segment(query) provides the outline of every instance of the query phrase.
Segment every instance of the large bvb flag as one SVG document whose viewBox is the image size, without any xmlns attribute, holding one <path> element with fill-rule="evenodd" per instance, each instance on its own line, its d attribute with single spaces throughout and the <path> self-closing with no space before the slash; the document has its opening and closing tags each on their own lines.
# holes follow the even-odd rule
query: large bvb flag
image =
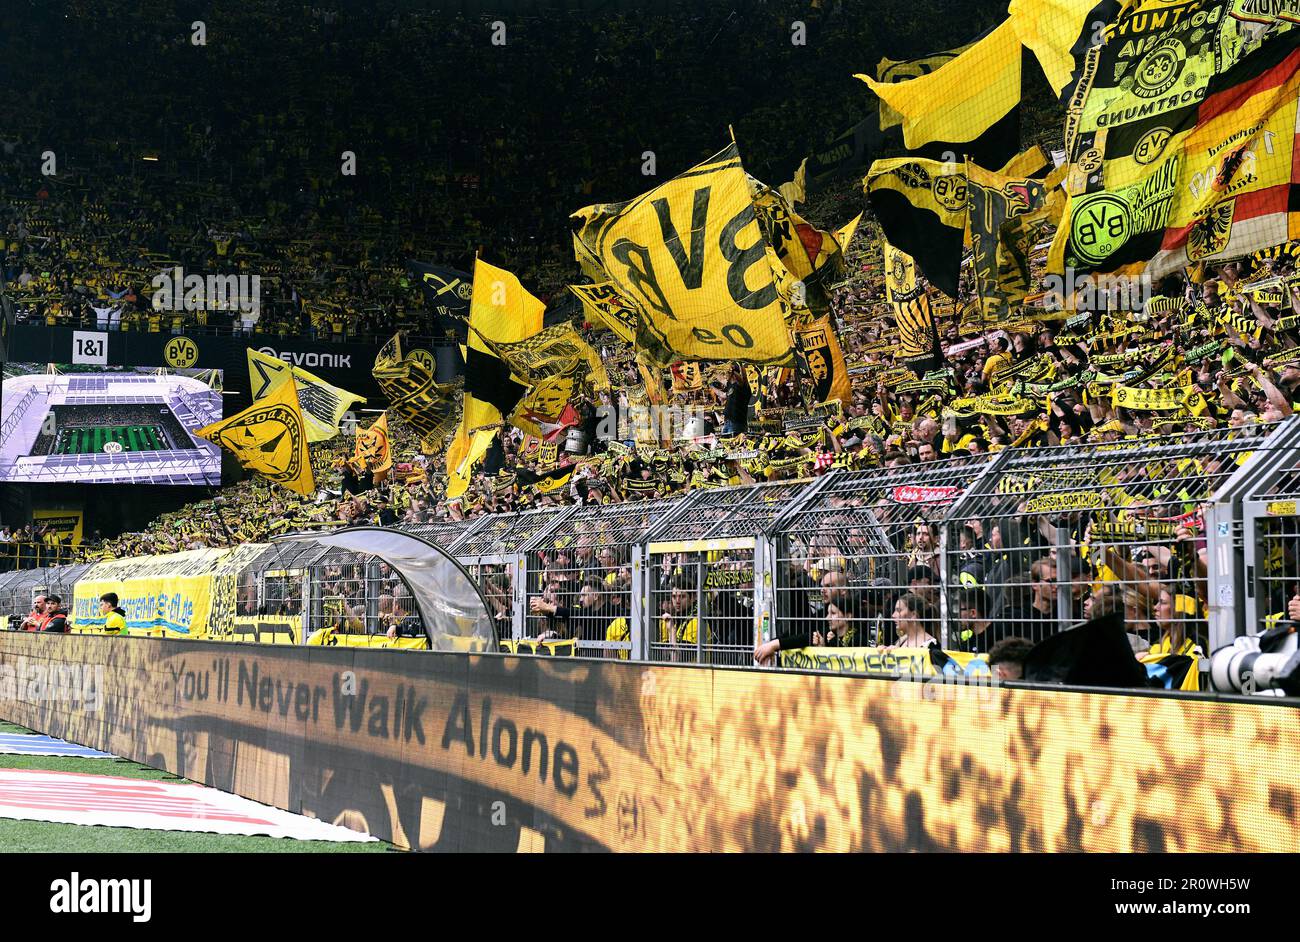
<svg viewBox="0 0 1300 942">
<path fill-rule="evenodd" d="M 419 281 L 428 308 L 436 315 L 440 331 L 453 331 L 460 342 L 464 343 L 466 339 L 472 289 L 472 275 L 456 269 L 408 259 L 407 268 Z"/>
<path fill-rule="evenodd" d="M 788 364 L 792 355 L 791 338 L 784 319 L 785 308 L 752 200 L 748 181 L 734 142 L 712 158 L 629 202 L 586 207 L 573 216 L 582 222 L 576 246 L 603 270 L 619 294 L 639 310 L 637 345 L 660 365 L 676 360 L 730 360 L 767 364 Z"/>
<path fill-rule="evenodd" d="M 366 403 L 366 398 L 335 386 L 306 371 L 249 347 L 247 353 L 252 398 L 256 401 L 266 398 L 286 385 L 296 385 L 299 402 L 306 425 L 309 443 L 327 440 L 338 434 L 342 418 L 355 403 Z"/>
<path fill-rule="evenodd" d="M 265 397 L 236 415 L 198 430 L 195 434 L 232 452 L 243 467 L 304 496 L 310 496 L 314 490 L 314 481 L 308 451 L 308 436 L 294 383 L 291 378 Z"/>
</svg>

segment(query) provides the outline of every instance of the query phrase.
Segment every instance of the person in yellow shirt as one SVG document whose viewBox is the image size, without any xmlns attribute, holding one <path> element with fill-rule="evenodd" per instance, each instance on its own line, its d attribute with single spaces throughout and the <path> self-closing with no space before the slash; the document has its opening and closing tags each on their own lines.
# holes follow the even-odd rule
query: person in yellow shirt
<svg viewBox="0 0 1300 942">
<path fill-rule="evenodd" d="M 104 593 L 100 598 L 100 611 L 105 616 L 104 633 L 109 634 L 126 634 L 126 625 L 125 614 L 118 606 L 118 597 L 114 592 Z"/>
<path fill-rule="evenodd" d="M 982 372 L 982 378 L 986 384 L 990 384 L 994 375 L 1010 366 L 1013 359 L 1008 351 L 1008 344 L 1005 338 L 997 337 L 992 342 L 993 352 L 986 358 Z"/>
</svg>

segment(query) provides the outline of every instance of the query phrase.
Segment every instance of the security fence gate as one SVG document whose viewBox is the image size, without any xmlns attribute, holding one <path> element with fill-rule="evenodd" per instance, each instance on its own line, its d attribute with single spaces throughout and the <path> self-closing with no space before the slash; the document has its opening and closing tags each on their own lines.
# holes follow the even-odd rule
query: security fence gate
<svg viewBox="0 0 1300 942">
<path fill-rule="evenodd" d="M 993 465 L 992 457 L 980 454 L 903 467 L 887 474 L 876 471 L 843 472 L 822 479 L 822 485 L 778 519 L 770 534 L 774 552 L 773 587 L 777 629 L 789 646 L 813 645 L 860 646 L 888 645 L 899 641 L 894 615 L 900 599 L 921 629 L 938 639 L 942 632 L 940 527 L 949 508 L 975 479 Z"/>
<path fill-rule="evenodd" d="M 754 646 L 762 631 L 763 594 L 758 588 L 770 584 L 770 556 L 764 533 L 812 486 L 808 482 L 798 481 L 699 491 L 680 502 L 677 511 L 659 523 L 646 537 L 646 581 L 645 608 L 647 657 L 652 660 L 735 665 L 752 664 Z"/>
<path fill-rule="evenodd" d="M 446 549 L 478 582 L 495 620 L 498 638 L 518 640 L 527 636 L 525 622 L 526 614 L 525 589 L 528 581 L 524 568 L 524 549 L 557 522 L 573 513 L 574 507 L 547 507 L 507 514 L 487 516 Z"/>
<path fill-rule="evenodd" d="M 534 638 L 556 636 L 576 639 L 578 651 L 589 656 L 629 658 L 642 651 L 642 606 L 632 604 L 635 596 L 644 594 L 645 565 L 640 542 L 652 528 L 681 502 L 666 499 L 642 502 L 578 507 L 570 516 L 558 517 L 525 549 L 526 589 L 524 636 Z"/>
<path fill-rule="evenodd" d="M 1223 429 L 1099 447 L 1065 446 L 1010 453 L 974 482 L 948 512 L 941 535 L 949 649 L 986 651 L 1002 637 L 1023 637 L 1034 643 L 1110 611 L 1122 613 L 1127 630 L 1143 644 L 1182 654 L 1195 645 L 1208 654 L 1208 585 L 1202 513 L 1207 502 L 1260 447 L 1269 429 L 1257 426 L 1250 429 Z"/>
<path fill-rule="evenodd" d="M 1254 475 L 1242 473 L 1234 483 L 1238 488 L 1218 504 L 1223 518 L 1235 502 L 1240 504 L 1240 540 L 1229 538 L 1237 536 L 1230 519 L 1221 519 L 1219 530 L 1225 531 L 1220 554 L 1240 552 L 1239 580 L 1230 588 L 1217 590 L 1242 602 L 1233 607 L 1244 623 L 1231 625 L 1231 635 L 1226 629 L 1224 643 L 1237 633 L 1258 633 L 1285 621 L 1300 622 L 1300 420 L 1294 419 L 1269 444 L 1269 461 L 1260 463 Z"/>
</svg>

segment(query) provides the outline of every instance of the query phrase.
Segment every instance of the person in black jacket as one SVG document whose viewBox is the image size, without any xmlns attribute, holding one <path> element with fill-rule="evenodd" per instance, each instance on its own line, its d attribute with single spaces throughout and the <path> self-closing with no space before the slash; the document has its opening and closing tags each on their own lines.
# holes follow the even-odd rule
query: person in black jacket
<svg viewBox="0 0 1300 942">
<path fill-rule="evenodd" d="M 721 393 L 714 392 L 724 403 L 723 409 L 724 425 L 723 434 L 728 436 L 747 432 L 748 411 L 751 397 L 751 391 L 747 380 L 738 364 L 732 363 L 725 387 L 721 389 Z"/>
</svg>

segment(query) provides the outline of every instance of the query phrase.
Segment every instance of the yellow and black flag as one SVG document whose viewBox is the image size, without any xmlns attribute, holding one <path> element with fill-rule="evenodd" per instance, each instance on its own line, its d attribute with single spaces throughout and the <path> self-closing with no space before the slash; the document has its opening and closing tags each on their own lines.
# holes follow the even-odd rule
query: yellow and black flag
<svg viewBox="0 0 1300 942">
<path fill-rule="evenodd" d="M 936 324 L 928 295 L 917 282 L 915 261 L 909 256 L 886 241 L 883 245 L 887 298 L 893 309 L 899 332 L 899 343 L 895 354 L 896 360 L 909 368 L 919 376 L 942 365 L 943 357 Z"/>
<path fill-rule="evenodd" d="M 512 273 L 476 259 L 470 319 L 461 425 L 448 453 L 448 498 L 458 498 L 467 487 L 473 472 L 500 431 L 501 426 L 530 388 L 513 377 L 509 365 L 494 352 L 490 344 L 512 344 L 532 336 L 542 329 L 545 305 L 527 291 Z"/>
<path fill-rule="evenodd" d="M 331 439 L 338 434 L 343 417 L 354 404 L 367 402 L 365 398 L 335 386 L 307 371 L 290 365 L 282 360 L 249 347 L 247 353 L 252 398 L 256 401 L 268 397 L 290 382 L 295 386 L 306 425 L 309 443 Z"/>
<path fill-rule="evenodd" d="M 384 412 L 372 425 L 369 429 L 357 429 L 354 447 L 354 458 L 362 460 L 370 471 L 377 474 L 389 470 L 392 466 L 392 460 L 388 426 L 387 412 Z"/>
<path fill-rule="evenodd" d="M 409 271 L 418 279 L 427 306 L 436 316 L 439 329 L 444 332 L 453 332 L 461 343 L 465 342 L 467 333 L 466 324 L 469 314 L 470 298 L 472 290 L 472 276 L 457 269 L 410 260 L 406 263 Z"/>
<path fill-rule="evenodd" d="M 529 337 L 513 342 L 495 342 L 481 336 L 480 340 L 508 366 L 514 376 L 531 383 L 556 375 L 574 374 L 598 391 L 609 389 L 609 380 L 604 364 L 599 355 L 581 336 L 571 324 L 563 323 L 550 326 Z"/>
<path fill-rule="evenodd" d="M 436 365 L 432 352 L 419 348 L 402 355 L 399 336 L 395 335 L 380 351 L 375 360 L 373 375 L 388 401 L 388 408 L 403 418 L 409 428 L 420 436 L 432 448 L 436 448 L 455 419 L 455 403 L 454 386 L 437 384 L 436 379 Z"/>
<path fill-rule="evenodd" d="M 620 296 L 612 284 L 606 282 L 593 285 L 570 285 L 568 289 L 581 300 L 588 320 L 592 323 L 610 330 L 623 342 L 630 344 L 635 342 L 638 316 L 636 310 Z"/>
<path fill-rule="evenodd" d="M 931 74 L 969 49 L 973 42 L 957 48 L 911 59 L 895 60 L 885 57 L 881 59 L 876 68 L 876 81 L 883 83 L 895 84 L 912 80 Z M 901 114 L 882 99 L 879 108 L 879 125 L 882 131 L 903 124 L 903 118 Z"/>
<path fill-rule="evenodd" d="M 314 491 L 314 481 L 309 457 L 307 428 L 292 378 L 271 393 L 236 415 L 198 430 L 195 434 L 232 452 L 243 467 L 304 496 L 310 496 Z"/>
<path fill-rule="evenodd" d="M 788 279 L 782 277 L 778 283 L 778 291 L 792 309 L 806 307 L 814 311 L 825 311 L 829 305 L 828 285 L 844 275 L 843 251 L 835 233 L 817 229 L 800 216 L 781 193 L 751 178 L 754 194 L 753 201 L 762 233 Z M 799 284 L 798 297 L 786 284 Z"/>
<path fill-rule="evenodd" d="M 881 81 L 866 75 L 857 75 L 882 99 L 882 111 L 886 104 L 901 116 L 905 145 L 914 155 L 942 159 L 950 152 L 958 162 L 968 156 L 984 165 L 1000 167 L 1019 150 L 1019 117 L 1022 47 L 1012 22 L 1007 20 L 931 73 L 900 82 Z"/>
<path fill-rule="evenodd" d="M 816 399 L 818 403 L 836 400 L 846 403 L 852 402 L 852 388 L 840 345 L 832 327 L 829 316 L 823 316 L 810 327 L 797 331 L 803 356 L 813 381 Z"/>
<path fill-rule="evenodd" d="M 1016 178 L 988 171 L 968 161 L 966 169 L 967 177 L 969 241 L 972 247 L 977 294 L 984 320 L 989 323 L 1006 319 L 1022 304 L 1031 287 L 1028 233 L 1015 225 L 1016 218 L 1040 209 L 1046 200 L 1046 190 L 1043 181 L 1026 178 Z"/>
<path fill-rule="evenodd" d="M 889 243 L 913 258 L 928 280 L 951 298 L 957 297 L 968 202 L 965 165 L 910 158 L 893 158 L 873 163 L 864 182 L 874 212 Z"/>
<path fill-rule="evenodd" d="M 677 359 L 738 361 L 766 364 L 788 364 L 793 351 L 777 280 L 751 197 L 750 186 L 734 142 L 712 158 L 627 203 L 591 206 L 573 215 L 580 224 L 578 243 L 589 251 L 620 295 L 638 308 L 637 346 L 660 365 Z"/>
<path fill-rule="evenodd" d="M 1008 16 L 1022 45 L 1034 55 L 1052 89 L 1062 102 L 1069 99 L 1078 80 L 1088 51 L 1103 39 L 1105 27 L 1115 22 L 1132 0 L 1011 0 L 1008 10 Z"/>
<path fill-rule="evenodd" d="M 1241 2 L 1206 4 L 1203 8 L 1156 16 L 1149 3 L 1141 3 L 1120 20 L 1112 40 L 1091 52 L 1067 117 L 1067 144 L 1073 167 L 1066 184 L 1069 200 L 1049 256 L 1049 271 L 1148 273 L 1152 278 L 1205 259 L 1242 255 L 1289 238 L 1295 230 L 1290 203 L 1293 186 L 1296 107 L 1296 25 L 1279 20 L 1267 31 L 1229 15 Z"/>
</svg>

